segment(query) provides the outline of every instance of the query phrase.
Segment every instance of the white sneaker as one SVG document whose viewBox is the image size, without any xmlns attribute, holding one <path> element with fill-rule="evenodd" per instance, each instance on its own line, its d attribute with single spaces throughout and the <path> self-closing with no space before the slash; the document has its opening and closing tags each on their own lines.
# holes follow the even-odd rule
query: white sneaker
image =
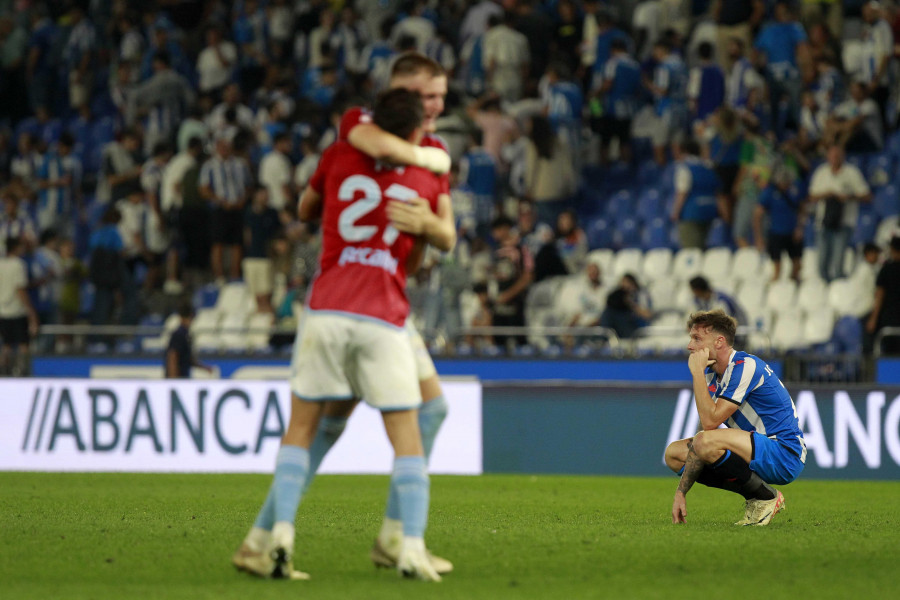
<svg viewBox="0 0 900 600">
<path fill-rule="evenodd" d="M 376 538 L 374 543 L 370 552 L 370 557 L 372 561 L 377 567 L 396 568 L 398 564 L 399 554 L 398 550 L 393 551 L 383 544 L 379 538 Z M 452 562 L 444 558 L 435 555 L 426 549 L 425 553 L 432 566 L 436 573 L 440 575 L 446 574 L 452 571 L 454 567 Z"/>
<path fill-rule="evenodd" d="M 754 508 L 749 518 L 749 522 L 745 525 L 756 526 L 764 526 L 769 524 L 774 516 L 785 508 L 785 500 L 783 494 L 778 490 L 774 499 L 770 500 L 756 500 Z"/>
<path fill-rule="evenodd" d="M 244 542 L 232 557 L 232 564 L 239 570 L 263 578 L 280 578 L 294 580 L 310 580 L 310 574 L 293 569 L 290 559 L 278 562 L 272 558 L 280 553 L 276 552 L 265 552 L 253 550 Z"/>
<path fill-rule="evenodd" d="M 413 544 L 405 543 L 399 557 L 397 564 L 398 573 L 405 578 L 412 578 L 424 581 L 440 582 L 441 578 L 432 565 L 425 551 L 423 541 L 417 545 Z"/>
<path fill-rule="evenodd" d="M 742 526 L 752 524 L 751 518 L 755 510 L 757 500 L 753 499 L 746 499 L 745 502 L 745 513 L 743 518 L 737 522 L 735 522 L 735 525 Z"/>
</svg>

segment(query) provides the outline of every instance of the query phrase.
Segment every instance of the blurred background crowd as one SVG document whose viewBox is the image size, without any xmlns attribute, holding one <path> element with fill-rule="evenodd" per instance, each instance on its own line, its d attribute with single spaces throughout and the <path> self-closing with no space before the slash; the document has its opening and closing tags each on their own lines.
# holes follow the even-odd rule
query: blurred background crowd
<svg viewBox="0 0 900 600">
<path fill-rule="evenodd" d="M 346 108 L 369 102 L 386 84 L 393 58 L 404 51 L 422 52 L 447 69 L 450 91 L 437 129 L 453 155 L 452 198 L 461 241 L 452 253 L 431 255 L 410 286 L 416 320 L 436 351 L 592 352 L 591 337 L 472 334 L 472 326 L 603 327 L 627 340 L 649 325 L 679 327 L 685 310 L 721 306 L 768 337 L 777 349 L 853 353 L 882 328 L 900 325 L 897 278 L 888 248 L 897 229 L 900 91 L 897 55 L 900 11 L 892 2 L 820 0 L 468 0 L 142 0 L 0 0 L 0 255 L 10 246 L 27 267 L 27 291 L 40 324 L 160 325 L 185 297 L 198 309 L 200 349 L 272 350 L 291 338 L 273 325 L 289 329 L 315 267 L 319 241 L 315 227 L 296 220 L 295 204 Z M 73 350 L 72 335 L 40 336 L 39 351 Z M 677 336 L 666 334 L 641 346 L 649 351 L 681 350 Z M 150 350 L 152 342 L 120 338 L 118 350 Z M 111 349 L 109 338 L 86 338 L 90 350 Z M 209 227 L 214 211 L 228 214 L 223 227 Z M 233 339 L 215 332 L 246 331 Z"/>
</svg>

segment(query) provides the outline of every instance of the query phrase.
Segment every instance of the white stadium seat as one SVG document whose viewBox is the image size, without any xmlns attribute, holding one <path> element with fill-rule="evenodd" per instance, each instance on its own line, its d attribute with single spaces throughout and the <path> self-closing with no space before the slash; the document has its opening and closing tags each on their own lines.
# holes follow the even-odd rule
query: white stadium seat
<svg viewBox="0 0 900 600">
<path fill-rule="evenodd" d="M 196 313 L 190 329 L 194 342 L 197 349 L 206 350 L 219 350 L 221 345 L 218 331 L 222 313 L 213 307 L 212 309 L 202 309 Z"/>
<path fill-rule="evenodd" d="M 225 350 L 238 351 L 243 351 L 247 349 L 247 317 L 246 313 L 240 312 L 225 313 L 220 323 L 220 339 L 222 346 Z"/>
<path fill-rule="evenodd" d="M 821 307 L 820 309 L 807 313 L 804 324 L 804 339 L 807 344 L 819 344 L 824 343 L 831 339 L 834 327 L 835 319 L 834 311 L 829 307 Z"/>
<path fill-rule="evenodd" d="M 704 254 L 702 263 L 701 272 L 710 282 L 713 288 L 718 288 L 717 282 L 723 279 L 731 277 L 731 270 L 733 258 L 731 249 L 725 247 L 709 248 Z"/>
<path fill-rule="evenodd" d="M 683 248 L 676 253 L 674 257 L 672 269 L 674 275 L 681 280 L 686 281 L 701 273 L 702 261 L 702 251 L 698 248 Z"/>
<path fill-rule="evenodd" d="M 795 282 L 791 280 L 779 280 L 770 284 L 767 291 L 765 304 L 767 307 L 779 312 L 796 306 L 797 302 L 797 287 Z"/>
<path fill-rule="evenodd" d="M 734 254 L 732 268 L 735 277 L 742 280 L 756 280 L 764 278 L 763 270 L 764 260 L 768 260 L 766 256 L 760 253 L 756 248 L 750 247 L 745 247 L 737 250 Z"/>
<path fill-rule="evenodd" d="M 828 300 L 828 305 L 836 311 L 838 317 L 855 314 L 856 295 L 853 289 L 852 283 L 849 279 L 843 278 L 832 281 L 829 285 L 827 294 Z"/>
<path fill-rule="evenodd" d="M 894 215 L 882 219 L 877 228 L 875 238 L 875 243 L 883 248 L 888 248 L 891 238 L 896 235 L 900 235 L 900 216 Z"/>
<path fill-rule="evenodd" d="M 272 329 L 274 325 L 274 316 L 270 313 L 253 313 L 247 321 L 247 344 L 249 349 L 254 350 L 264 349 L 268 347 Z"/>
<path fill-rule="evenodd" d="M 801 262 L 800 278 L 802 282 L 812 279 L 822 280 L 818 268 L 818 250 L 814 247 L 805 247 L 803 251 Z"/>
<path fill-rule="evenodd" d="M 586 257 L 586 262 L 596 264 L 600 267 L 601 273 L 601 277 L 613 277 L 612 267 L 615 254 L 613 250 L 606 248 L 590 251 Z"/>
<path fill-rule="evenodd" d="M 738 282 L 736 290 L 735 298 L 739 299 L 741 305 L 746 311 L 751 310 L 750 307 L 763 307 L 767 288 L 765 282 L 758 279 L 744 279 Z"/>
<path fill-rule="evenodd" d="M 645 252 L 642 268 L 643 277 L 646 283 L 649 285 L 659 278 L 668 276 L 671 268 L 673 255 L 671 250 L 667 248 L 656 248 Z"/>
<path fill-rule="evenodd" d="M 640 281 L 642 275 L 641 270 L 643 259 L 643 253 L 640 249 L 632 248 L 620 250 L 616 253 L 613 268 L 613 275 L 617 282 L 624 274 L 629 273 L 633 274 Z"/>
<path fill-rule="evenodd" d="M 219 294 L 215 307 L 219 311 L 226 314 L 235 313 L 247 314 L 248 302 L 250 295 L 246 285 L 241 282 L 237 282 L 224 285 Z"/>
<path fill-rule="evenodd" d="M 771 333 L 772 344 L 775 349 L 784 351 L 798 349 L 805 347 L 804 330 L 804 320 L 801 310 L 796 309 L 777 312 L 774 327 Z"/>
<path fill-rule="evenodd" d="M 648 278 L 649 282 L 647 286 L 647 290 L 651 299 L 653 310 L 660 311 L 675 309 L 682 311 L 686 309 L 686 307 L 678 305 L 676 295 L 678 288 L 687 287 L 667 274 L 653 278 Z"/>
<path fill-rule="evenodd" d="M 818 278 L 803 280 L 799 287 L 797 301 L 799 307 L 808 313 L 823 307 L 827 306 L 827 287 L 823 280 Z"/>
</svg>

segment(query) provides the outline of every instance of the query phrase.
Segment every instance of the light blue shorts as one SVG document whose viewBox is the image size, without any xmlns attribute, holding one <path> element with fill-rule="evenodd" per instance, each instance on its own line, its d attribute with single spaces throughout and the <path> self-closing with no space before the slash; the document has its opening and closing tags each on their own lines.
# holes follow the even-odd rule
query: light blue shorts
<svg viewBox="0 0 900 600">
<path fill-rule="evenodd" d="M 767 483 L 777 485 L 783 485 L 791 482 L 803 471 L 804 464 L 792 448 L 778 441 L 754 432 L 751 436 L 753 451 L 752 459 L 749 466 L 751 470 L 755 472 Z"/>
</svg>

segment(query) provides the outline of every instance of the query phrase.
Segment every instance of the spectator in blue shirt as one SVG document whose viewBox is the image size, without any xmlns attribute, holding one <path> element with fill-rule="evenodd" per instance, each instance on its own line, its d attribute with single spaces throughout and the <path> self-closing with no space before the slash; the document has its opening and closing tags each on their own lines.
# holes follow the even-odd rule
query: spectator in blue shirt
<svg viewBox="0 0 900 600">
<path fill-rule="evenodd" d="M 600 117 L 592 116 L 592 125 L 600 137 L 600 158 L 602 165 L 607 162 L 610 143 L 614 139 L 618 140 L 620 158 L 626 162 L 631 162 L 631 130 L 633 118 L 637 111 L 641 86 L 641 72 L 639 63 L 628 54 L 626 41 L 617 38 L 611 45 L 611 54 L 605 65 L 599 89 L 595 92 L 597 101 L 600 102 Z"/>
<path fill-rule="evenodd" d="M 803 225 L 798 218 L 805 192 L 799 183 L 794 181 L 791 172 L 782 165 L 774 169 L 769 185 L 762 192 L 754 213 L 754 238 L 760 252 L 767 251 L 773 262 L 774 268 L 772 280 L 779 280 L 781 272 L 781 257 L 786 252 L 792 262 L 791 278 L 799 281 L 802 253 Z M 763 237 L 763 222 L 767 214 L 769 218 L 768 233 Z"/>
<path fill-rule="evenodd" d="M 26 71 L 27 88 L 32 110 L 40 106 L 49 108 L 51 99 L 51 91 L 54 85 L 54 61 L 53 52 L 59 32 L 55 24 L 48 16 L 46 7 L 40 3 L 33 7 L 31 14 L 31 34 L 28 45 L 29 49 L 27 58 Z"/>
<path fill-rule="evenodd" d="M 800 95 L 802 88 L 799 66 L 808 64 L 809 56 L 807 38 L 804 28 L 795 18 L 788 2 L 781 0 L 775 5 L 774 12 L 775 21 L 762 28 L 754 43 L 754 47 L 757 52 L 757 64 L 764 66 L 770 89 L 770 104 L 772 114 L 783 129 L 785 118 L 796 123 L 800 105 Z M 788 111 L 786 115 L 778 113 L 781 101 L 786 95 L 788 100 Z"/>
<path fill-rule="evenodd" d="M 653 95 L 656 120 L 654 124 L 652 140 L 655 159 L 659 165 L 666 165 L 666 150 L 670 144 L 677 144 L 683 139 L 687 116 L 686 91 L 688 75 L 683 60 L 673 49 L 669 42 L 661 40 L 654 45 L 653 54 L 656 63 L 649 89 Z"/>
<path fill-rule="evenodd" d="M 711 164 L 699 158 L 699 146 L 695 140 L 687 140 L 681 147 L 684 157 L 675 167 L 675 200 L 671 213 L 671 220 L 677 224 L 681 248 L 695 247 L 705 249 L 707 236 L 712 222 L 719 214 L 721 183 Z"/>
<path fill-rule="evenodd" d="M 83 9 L 76 5 L 71 10 L 69 16 L 72 27 L 63 52 L 63 57 L 68 75 L 69 95 L 69 101 L 72 108 L 77 109 L 83 105 L 90 102 L 94 79 L 94 71 L 96 55 L 98 48 L 97 34 L 94 26 L 86 16 Z"/>
<path fill-rule="evenodd" d="M 710 42 L 702 42 L 698 47 L 699 64 L 690 71 L 688 87 L 688 94 L 692 123 L 695 134 L 700 133 L 706 124 L 709 117 L 723 104 L 725 95 L 725 76 L 720 66 L 713 62 L 714 48 Z"/>
</svg>

